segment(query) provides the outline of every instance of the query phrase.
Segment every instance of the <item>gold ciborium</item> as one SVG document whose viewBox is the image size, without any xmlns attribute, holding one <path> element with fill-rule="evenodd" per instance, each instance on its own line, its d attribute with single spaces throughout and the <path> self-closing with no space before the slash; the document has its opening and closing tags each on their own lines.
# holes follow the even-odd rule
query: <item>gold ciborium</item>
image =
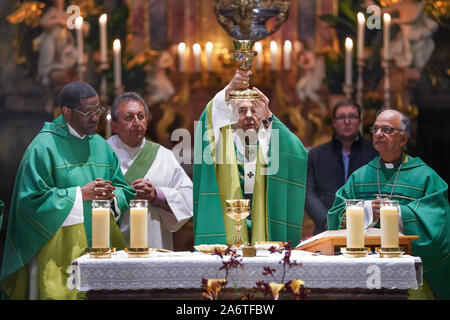
<svg viewBox="0 0 450 320">
<path fill-rule="evenodd" d="M 238 62 L 241 70 L 247 70 L 251 69 L 253 60 L 256 55 L 256 52 L 252 50 L 254 44 L 254 40 L 233 40 L 234 50 L 233 54 L 233 58 Z M 246 89 L 244 90 L 232 90 L 229 94 L 229 100 L 258 100 L 259 98 L 258 93 L 250 89 Z"/>
<path fill-rule="evenodd" d="M 236 248 L 241 248 L 244 244 L 242 240 L 241 233 L 241 220 L 246 219 L 250 215 L 250 211 L 249 204 L 250 200 L 240 199 L 235 199 L 233 200 L 226 200 L 226 214 L 231 218 L 235 220 L 235 224 L 234 225 L 236 230 L 236 234 L 235 241 L 233 247 Z"/>
</svg>

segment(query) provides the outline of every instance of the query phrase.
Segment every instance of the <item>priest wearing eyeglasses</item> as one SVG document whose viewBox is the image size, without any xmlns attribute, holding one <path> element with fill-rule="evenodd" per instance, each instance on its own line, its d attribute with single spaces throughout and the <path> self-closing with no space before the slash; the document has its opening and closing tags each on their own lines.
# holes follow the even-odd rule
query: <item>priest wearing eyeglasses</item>
<svg viewBox="0 0 450 320">
<path fill-rule="evenodd" d="M 124 240 L 116 221 L 122 212 L 128 209 L 128 203 L 137 193 L 127 184 L 121 171 L 119 159 L 104 139 L 96 134 L 100 118 L 105 109 L 99 105 L 99 97 L 94 88 L 83 82 L 73 82 L 66 85 L 59 94 L 59 102 L 62 114 L 52 122 L 46 122 L 41 130 L 26 150 L 17 173 L 11 203 L 0 281 L 2 294 L 2 298 L 17 299 L 80 299 L 83 295 L 69 285 L 70 267 L 72 261 L 85 253 L 85 249 L 91 246 L 92 200 L 110 200 L 112 209 L 110 224 L 112 246 L 119 249 L 124 246 Z"/>
<path fill-rule="evenodd" d="M 433 169 L 428 166 L 419 158 L 408 155 L 404 150 L 410 134 L 410 121 L 408 117 L 399 111 L 391 109 L 382 109 L 378 113 L 371 131 L 373 135 L 373 146 L 380 154 L 370 162 L 353 173 L 344 186 L 337 191 L 335 201 L 332 208 L 328 212 L 328 229 L 334 229 L 345 228 L 345 199 L 364 199 L 366 204 L 365 211 L 365 225 L 373 225 L 379 218 L 380 199 L 386 198 L 399 201 L 400 206 L 399 217 L 399 230 L 406 235 L 418 235 L 419 239 L 412 242 L 412 255 L 421 257 L 423 263 L 424 285 L 418 290 L 410 292 L 410 298 L 427 298 L 450 299 L 450 209 L 447 195 L 448 191 L 448 185 Z"/>
</svg>

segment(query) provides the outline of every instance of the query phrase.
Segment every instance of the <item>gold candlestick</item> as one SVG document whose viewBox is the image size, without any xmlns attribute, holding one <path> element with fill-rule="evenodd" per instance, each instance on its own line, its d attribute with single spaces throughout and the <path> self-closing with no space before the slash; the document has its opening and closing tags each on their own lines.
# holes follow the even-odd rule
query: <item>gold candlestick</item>
<svg viewBox="0 0 450 320">
<path fill-rule="evenodd" d="M 243 244 L 241 233 L 241 220 L 245 219 L 250 215 L 249 206 L 249 200 L 239 199 L 234 200 L 226 200 L 226 204 L 227 206 L 226 210 L 226 214 L 231 218 L 235 220 L 235 224 L 234 225 L 236 229 L 236 233 L 235 242 L 233 246 L 235 248 L 241 248 Z"/>
</svg>

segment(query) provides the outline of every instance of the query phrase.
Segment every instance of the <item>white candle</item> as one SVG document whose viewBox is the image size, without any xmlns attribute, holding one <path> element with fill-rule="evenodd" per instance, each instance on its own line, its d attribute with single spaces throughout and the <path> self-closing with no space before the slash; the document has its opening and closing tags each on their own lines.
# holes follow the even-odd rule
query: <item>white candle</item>
<svg viewBox="0 0 450 320">
<path fill-rule="evenodd" d="M 209 72 L 213 70 L 212 63 L 213 45 L 213 43 L 209 41 L 208 41 L 205 46 L 206 60 L 206 70 Z"/>
<path fill-rule="evenodd" d="M 286 70 L 290 70 L 291 66 L 291 59 L 292 49 L 292 45 L 291 41 L 287 40 L 284 43 L 283 53 L 284 57 L 284 69 Z"/>
<path fill-rule="evenodd" d="M 398 211 L 397 207 L 393 206 L 385 206 L 380 208 L 380 218 L 381 240 L 381 248 L 399 248 L 398 223 Z"/>
<path fill-rule="evenodd" d="M 109 110 L 106 116 L 106 120 L 105 133 L 105 139 L 108 139 L 111 135 L 111 124 L 110 126 L 111 118 L 111 113 Z"/>
<path fill-rule="evenodd" d="M 388 13 L 384 13 L 383 18 L 383 23 L 384 21 L 383 28 L 383 40 L 384 52 L 383 56 L 385 59 L 389 59 L 389 49 L 390 35 L 390 31 L 391 17 Z"/>
<path fill-rule="evenodd" d="M 148 209 L 143 207 L 138 207 L 136 208 L 130 208 L 130 248 L 148 248 Z"/>
<path fill-rule="evenodd" d="M 201 67 L 200 66 L 201 48 L 201 46 L 197 43 L 196 42 L 193 46 L 194 60 L 194 71 L 196 72 L 200 72 Z"/>
<path fill-rule="evenodd" d="M 358 26 L 357 33 L 357 58 L 359 59 L 363 59 L 364 52 L 365 38 L 365 17 L 363 13 L 359 12 L 357 15 Z"/>
<path fill-rule="evenodd" d="M 120 88 L 122 86 L 122 82 L 121 61 L 121 44 L 119 39 L 115 39 L 113 43 L 114 63 L 114 85 L 116 89 Z"/>
<path fill-rule="evenodd" d="M 76 18 L 75 23 L 76 32 L 77 44 L 77 61 L 79 65 L 83 64 L 84 45 L 83 34 L 83 18 L 80 16 Z"/>
<path fill-rule="evenodd" d="M 364 248 L 364 208 L 357 206 L 348 206 L 346 209 L 346 218 L 347 240 L 347 248 Z"/>
<path fill-rule="evenodd" d="M 256 42 L 255 45 L 255 51 L 257 52 L 256 59 L 256 70 L 259 71 L 262 69 L 263 63 L 263 55 L 262 46 L 260 42 Z"/>
<path fill-rule="evenodd" d="M 107 63 L 107 16 L 106 14 L 102 14 L 99 19 L 100 49 L 100 59 L 101 63 Z"/>
<path fill-rule="evenodd" d="M 110 208 L 92 208 L 92 248 L 110 248 Z"/>
<path fill-rule="evenodd" d="M 271 41 L 270 44 L 271 62 L 271 70 L 276 70 L 277 61 L 278 49 L 277 44 L 275 41 Z"/>
<path fill-rule="evenodd" d="M 352 83 L 352 68 L 353 46 L 353 42 L 351 38 L 347 37 L 345 41 L 345 83 L 349 85 L 353 84 Z"/>
<path fill-rule="evenodd" d="M 186 45 L 184 42 L 180 42 L 178 46 L 178 54 L 179 66 L 179 70 L 180 72 L 184 72 L 185 70 L 185 57 Z"/>
</svg>

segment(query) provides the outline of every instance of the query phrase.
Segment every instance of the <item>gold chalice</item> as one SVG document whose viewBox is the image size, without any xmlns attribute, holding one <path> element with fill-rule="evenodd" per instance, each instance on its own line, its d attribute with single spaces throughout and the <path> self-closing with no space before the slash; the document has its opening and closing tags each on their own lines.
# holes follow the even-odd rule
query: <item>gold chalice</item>
<svg viewBox="0 0 450 320">
<path fill-rule="evenodd" d="M 250 200 L 240 199 L 233 200 L 226 200 L 226 214 L 231 218 L 235 220 L 236 237 L 235 238 L 234 248 L 240 248 L 244 244 L 242 240 L 241 233 L 241 220 L 246 219 L 250 215 L 249 204 Z"/>
<path fill-rule="evenodd" d="M 247 70 L 251 69 L 253 60 L 256 54 L 256 52 L 252 50 L 254 44 L 254 40 L 233 40 L 234 48 L 233 57 L 239 64 L 240 70 Z M 248 88 L 244 90 L 232 90 L 229 94 L 229 100 L 258 100 L 260 95 L 256 92 Z"/>
</svg>

